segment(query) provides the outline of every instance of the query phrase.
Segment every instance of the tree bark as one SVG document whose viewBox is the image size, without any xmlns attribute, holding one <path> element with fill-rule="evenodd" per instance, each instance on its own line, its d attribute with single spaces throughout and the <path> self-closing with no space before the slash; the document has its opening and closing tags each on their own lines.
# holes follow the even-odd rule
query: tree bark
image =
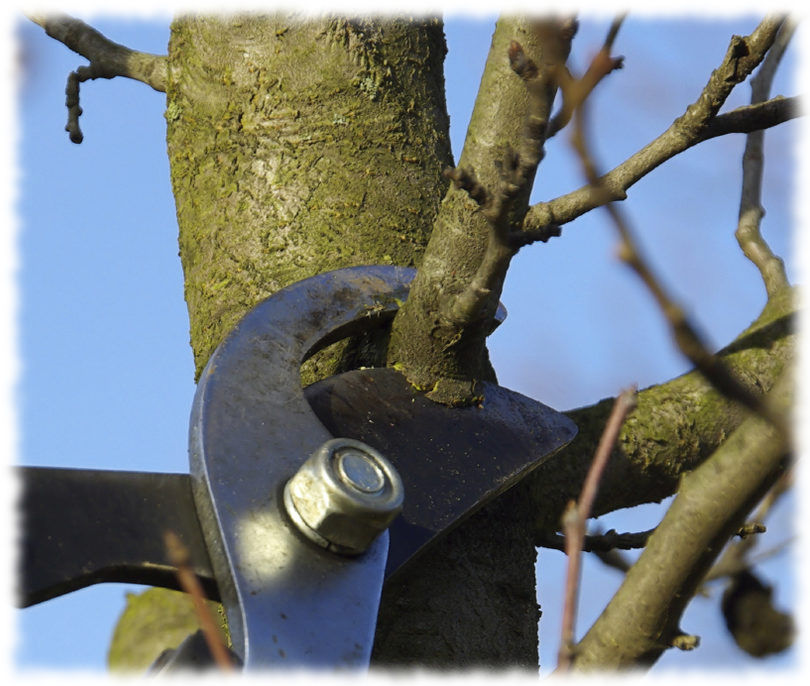
<svg viewBox="0 0 810 686">
<path fill-rule="evenodd" d="M 440 171 L 451 162 L 442 70 L 445 47 L 441 24 L 438 20 L 373 22 L 331 18 L 301 23 L 288 17 L 249 16 L 229 18 L 183 17 L 173 23 L 169 49 L 169 76 L 167 86 L 167 140 L 180 234 L 180 248 L 197 376 L 219 342 L 249 308 L 284 286 L 321 272 L 358 264 L 418 264 L 445 186 Z M 323 376 L 334 370 L 324 362 Z"/>
</svg>

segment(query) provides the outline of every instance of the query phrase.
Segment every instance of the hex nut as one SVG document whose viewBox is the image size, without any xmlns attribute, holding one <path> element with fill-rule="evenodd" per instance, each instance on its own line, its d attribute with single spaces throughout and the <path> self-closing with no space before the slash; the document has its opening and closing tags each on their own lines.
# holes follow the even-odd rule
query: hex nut
<svg viewBox="0 0 810 686">
<path fill-rule="evenodd" d="M 404 496 L 401 480 L 393 465 L 378 452 L 366 444 L 352 439 L 338 438 L 328 441 L 310 456 L 284 488 L 284 505 L 290 518 L 301 532 L 320 546 L 341 554 L 356 555 L 365 551 L 379 534 L 386 529 L 401 510 Z"/>
</svg>

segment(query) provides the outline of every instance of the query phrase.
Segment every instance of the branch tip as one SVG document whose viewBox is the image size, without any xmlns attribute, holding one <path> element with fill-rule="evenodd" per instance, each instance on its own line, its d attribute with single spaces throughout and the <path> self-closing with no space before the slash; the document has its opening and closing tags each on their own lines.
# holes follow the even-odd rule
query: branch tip
<svg viewBox="0 0 810 686">
<path fill-rule="evenodd" d="M 30 19 L 44 29 L 47 35 L 62 43 L 73 51 L 89 60 L 90 65 L 79 67 L 68 76 L 67 91 L 68 123 L 66 127 L 72 142 L 79 143 L 84 139 L 77 121 L 82 109 L 78 107 L 79 97 L 79 83 L 91 79 L 123 76 L 146 83 L 159 92 L 166 92 L 167 68 L 167 57 L 135 51 L 112 41 L 90 26 L 79 20 L 66 15 L 29 15 Z"/>
<path fill-rule="evenodd" d="M 741 539 L 745 539 L 749 537 L 764 533 L 767 531 L 767 527 L 760 522 L 754 521 L 745 524 L 736 531 L 735 535 Z"/>
<path fill-rule="evenodd" d="M 696 649 L 700 643 L 700 637 L 695 635 L 679 634 L 672 639 L 671 643 L 671 647 L 673 647 L 683 651 L 690 651 Z"/>
</svg>

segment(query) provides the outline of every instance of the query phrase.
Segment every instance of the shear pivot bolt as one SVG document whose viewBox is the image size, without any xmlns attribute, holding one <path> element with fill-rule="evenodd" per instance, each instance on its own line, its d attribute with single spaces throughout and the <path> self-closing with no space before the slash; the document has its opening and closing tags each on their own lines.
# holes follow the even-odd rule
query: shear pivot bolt
<svg viewBox="0 0 810 686">
<path fill-rule="evenodd" d="M 334 552 L 345 554 L 358 554 L 364 552 L 378 535 L 387 528 L 402 509 L 403 489 L 401 480 L 393 465 L 378 452 L 360 441 L 339 438 L 328 441 L 310 456 L 284 488 L 284 505 L 292 521 L 302 533 L 317 544 Z"/>
<path fill-rule="evenodd" d="M 383 471 L 378 467 L 370 456 L 359 451 L 350 449 L 339 453 L 337 460 L 337 471 L 342 481 L 347 485 L 364 493 L 372 494 L 380 492 L 385 487 L 385 476 Z"/>
</svg>

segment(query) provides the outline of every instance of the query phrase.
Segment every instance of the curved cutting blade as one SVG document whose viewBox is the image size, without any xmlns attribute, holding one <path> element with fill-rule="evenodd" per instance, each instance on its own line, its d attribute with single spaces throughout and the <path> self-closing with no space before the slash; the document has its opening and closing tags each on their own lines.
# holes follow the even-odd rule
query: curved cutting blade
<svg viewBox="0 0 810 686">
<path fill-rule="evenodd" d="M 193 406 L 190 433 L 192 490 L 229 623 L 234 649 L 248 668 L 285 665 L 361 666 L 368 665 L 388 550 L 388 532 L 377 538 L 368 551 L 357 558 L 339 556 L 313 546 L 296 532 L 283 511 L 282 488 L 314 450 L 333 437 L 317 418 L 302 394 L 299 366 L 306 357 L 328 343 L 369 327 L 382 316 L 391 314 L 405 297 L 414 270 L 394 267 L 362 267 L 327 273 L 295 284 L 275 294 L 249 312 L 213 354 L 200 378 Z"/>
</svg>

